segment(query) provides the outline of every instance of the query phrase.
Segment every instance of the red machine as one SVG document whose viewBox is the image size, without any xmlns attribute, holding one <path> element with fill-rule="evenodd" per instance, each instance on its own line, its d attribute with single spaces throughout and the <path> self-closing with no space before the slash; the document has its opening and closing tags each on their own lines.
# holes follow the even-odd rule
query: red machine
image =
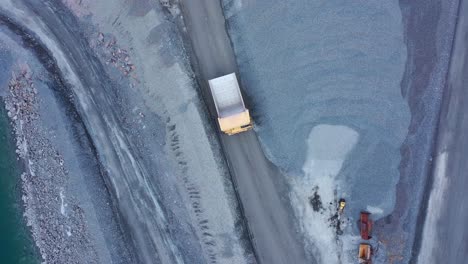
<svg viewBox="0 0 468 264">
<path fill-rule="evenodd" d="M 370 218 L 369 217 L 370 213 L 366 212 L 361 212 L 360 219 L 360 230 L 361 238 L 365 240 L 369 240 L 371 238 L 370 233 L 371 235 L 372 223 L 372 222 Z"/>
<path fill-rule="evenodd" d="M 371 261 L 372 253 L 372 248 L 369 244 L 361 243 L 359 247 L 358 263 L 361 264 L 372 264 L 372 259 Z"/>
</svg>

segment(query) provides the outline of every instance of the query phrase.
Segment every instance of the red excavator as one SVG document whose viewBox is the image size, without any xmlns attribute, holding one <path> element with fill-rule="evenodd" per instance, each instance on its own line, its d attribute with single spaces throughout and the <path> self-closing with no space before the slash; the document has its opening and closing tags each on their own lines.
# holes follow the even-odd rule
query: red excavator
<svg viewBox="0 0 468 264">
<path fill-rule="evenodd" d="M 371 237 L 370 235 L 372 227 L 372 222 L 370 218 L 369 217 L 370 213 L 368 212 L 361 212 L 360 219 L 360 230 L 361 238 L 365 240 L 369 240 Z"/>
</svg>

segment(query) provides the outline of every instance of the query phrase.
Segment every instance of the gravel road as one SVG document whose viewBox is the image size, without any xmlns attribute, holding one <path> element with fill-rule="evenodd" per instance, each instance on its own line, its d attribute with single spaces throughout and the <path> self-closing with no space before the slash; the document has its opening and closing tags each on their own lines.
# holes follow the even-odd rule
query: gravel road
<svg viewBox="0 0 468 264">
<path fill-rule="evenodd" d="M 286 185 L 280 172 L 265 157 L 254 130 L 233 136 L 221 135 L 221 141 L 244 213 L 246 218 L 258 263 L 304 263 L 308 262 L 304 249 L 292 218 L 293 213 L 287 200 Z M 233 51 L 225 27 L 225 21 L 219 1 L 199 0 L 181 1 L 181 7 L 187 29 L 188 34 L 194 54 L 193 63 L 198 74 L 200 86 L 211 113 L 215 117 L 214 106 L 208 88 L 206 80 L 233 72 L 238 72 Z"/>
</svg>

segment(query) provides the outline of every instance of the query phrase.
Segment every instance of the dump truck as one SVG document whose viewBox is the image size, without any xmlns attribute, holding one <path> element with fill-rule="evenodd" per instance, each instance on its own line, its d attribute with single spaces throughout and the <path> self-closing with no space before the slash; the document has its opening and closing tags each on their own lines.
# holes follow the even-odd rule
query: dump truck
<svg viewBox="0 0 468 264">
<path fill-rule="evenodd" d="M 215 78 L 208 81 L 210 89 L 216 109 L 218 117 L 218 123 L 221 131 L 229 135 L 232 135 L 252 129 L 253 126 L 249 111 L 245 106 L 240 89 L 237 78 L 235 73 L 225 75 Z"/>
<path fill-rule="evenodd" d="M 363 264 L 372 264 L 371 258 L 372 256 L 372 249 L 370 245 L 368 244 L 362 243 L 360 245 L 359 244 L 358 263 Z"/>
</svg>

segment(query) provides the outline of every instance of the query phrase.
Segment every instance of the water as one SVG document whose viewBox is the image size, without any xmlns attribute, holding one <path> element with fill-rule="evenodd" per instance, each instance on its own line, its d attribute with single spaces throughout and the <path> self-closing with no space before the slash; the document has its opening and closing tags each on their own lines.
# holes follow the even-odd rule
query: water
<svg viewBox="0 0 468 264">
<path fill-rule="evenodd" d="M 10 127 L 3 102 L 0 102 L 0 136 L 2 144 L 0 144 L 0 263 L 5 263 L 12 264 L 17 263 L 26 264 L 39 263 L 38 259 L 29 231 L 26 226 L 24 218 L 22 216 L 22 211 L 20 177 L 21 172 L 15 159 L 14 145 Z"/>
</svg>

